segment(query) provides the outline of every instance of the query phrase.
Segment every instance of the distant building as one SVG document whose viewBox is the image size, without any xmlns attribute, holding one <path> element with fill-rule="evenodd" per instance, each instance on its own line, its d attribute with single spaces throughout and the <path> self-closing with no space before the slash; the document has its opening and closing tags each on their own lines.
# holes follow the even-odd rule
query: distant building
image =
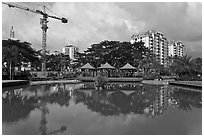
<svg viewBox="0 0 204 137">
<path fill-rule="evenodd" d="M 148 48 L 154 52 L 152 53 L 155 53 L 157 59 L 160 63 L 161 65 L 165 65 L 167 64 L 166 59 L 168 56 L 168 43 L 169 43 L 167 39 L 163 33 L 153 30 L 151 30 L 149 31 L 135 35 L 132 35 L 132 36 L 130 41 L 132 44 L 136 42 L 144 42 L 144 46 Z"/>
<path fill-rule="evenodd" d="M 55 55 L 59 55 L 61 53 L 59 51 L 55 51 L 51 54 Z"/>
<path fill-rule="evenodd" d="M 15 35 L 15 33 L 13 27 L 13 25 L 10 31 L 10 36 L 9 34 L 10 38 L 10 39 L 14 39 Z"/>
<path fill-rule="evenodd" d="M 74 45 L 70 45 L 68 46 L 64 46 L 66 47 L 62 48 L 62 53 L 66 55 L 69 55 L 70 59 L 74 60 L 76 57 L 76 53 L 80 51 L 79 50 L 78 47 L 72 46 Z"/>
<path fill-rule="evenodd" d="M 15 38 L 15 34 L 13 26 L 12 26 L 10 31 L 9 34 L 9 39 L 12 40 L 18 40 Z"/>
<path fill-rule="evenodd" d="M 169 56 L 174 57 L 175 56 L 182 57 L 184 54 L 184 46 L 181 41 L 176 41 L 178 42 L 172 41 L 169 45 Z"/>
<path fill-rule="evenodd" d="M 133 34 L 130 41 L 133 45 L 133 43 L 138 42 L 143 42 L 145 47 L 146 47 L 153 51 L 153 53 L 155 53 L 157 59 L 160 63 L 162 65 L 167 66 L 168 64 L 167 58 L 169 57 L 178 56 L 182 57 L 184 54 L 184 46 L 182 42 L 180 41 L 173 41 L 169 42 L 169 41 L 165 36 L 163 33 L 153 30 L 151 30 L 146 32 L 145 32 L 134 35 Z"/>
</svg>

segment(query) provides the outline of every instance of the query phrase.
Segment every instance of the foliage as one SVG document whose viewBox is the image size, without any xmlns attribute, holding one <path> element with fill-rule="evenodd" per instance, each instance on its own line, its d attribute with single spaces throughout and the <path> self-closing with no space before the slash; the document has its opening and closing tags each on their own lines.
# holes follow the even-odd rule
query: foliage
<svg viewBox="0 0 204 137">
<path fill-rule="evenodd" d="M 56 71 L 60 71 L 67 70 L 67 67 L 70 66 L 70 59 L 69 55 L 59 54 L 60 55 L 55 55 L 51 54 L 53 55 L 47 55 L 47 65 L 46 63 L 47 67 L 47 70 Z"/>
<path fill-rule="evenodd" d="M 26 63 L 30 62 L 31 64 L 35 64 L 39 62 L 38 55 L 38 53 L 32 48 L 30 43 L 26 42 L 21 42 L 18 40 L 12 40 L 8 39 L 10 40 L 2 40 L 2 58 L 3 68 L 8 74 L 10 71 L 10 77 L 12 80 L 12 75 L 14 67 L 20 67 L 22 64 L 22 62 Z M 6 66 L 5 64 L 6 62 Z"/>
<path fill-rule="evenodd" d="M 85 64 L 88 63 L 95 67 L 100 67 L 101 64 L 105 64 L 107 62 L 111 65 L 117 68 L 119 68 L 128 63 L 138 68 L 138 71 L 143 73 L 143 78 L 148 79 L 154 79 L 159 77 L 162 75 L 173 76 L 177 75 L 178 76 L 182 79 L 196 80 L 201 79 L 202 71 L 202 59 L 200 58 L 192 59 L 191 56 L 185 55 L 182 57 L 169 57 L 166 59 L 167 65 L 167 67 L 162 66 L 158 61 L 155 54 L 150 50 L 145 47 L 142 42 L 132 44 L 128 42 L 110 41 L 103 41 L 97 44 L 94 44 L 83 53 L 78 53 L 78 57 L 76 61 L 76 67 L 80 67 Z"/>
<path fill-rule="evenodd" d="M 149 51 L 145 46 L 144 47 L 142 42 L 132 44 L 129 42 L 109 41 L 103 41 L 99 43 L 91 45 L 91 48 L 89 48 L 83 53 L 78 53 L 78 57 L 76 62 L 81 66 L 86 63 L 88 62 L 95 67 L 99 67 L 101 64 L 105 64 L 107 62 L 111 65 L 117 68 L 121 67 L 127 63 L 127 62 L 134 66 L 138 66 L 139 62 L 145 55 L 149 53 Z"/>
<path fill-rule="evenodd" d="M 173 62 L 170 67 L 172 73 L 173 73 L 177 74 L 180 78 L 180 80 L 197 80 L 201 79 L 202 71 L 202 60 L 203 59 L 199 58 L 192 59 L 192 57 L 188 55 L 184 55 L 183 57 L 175 57 L 173 58 Z"/>
<path fill-rule="evenodd" d="M 102 87 L 100 88 L 104 89 L 106 84 L 107 84 L 108 81 L 106 77 L 103 77 L 99 75 L 99 76 L 96 77 L 94 81 L 95 82 L 95 86 L 99 88 Z"/>
<path fill-rule="evenodd" d="M 157 60 L 155 54 L 154 56 L 153 52 L 149 52 L 149 54 L 148 54 L 143 58 L 139 61 L 138 69 L 143 72 L 143 78 L 146 79 L 154 79 L 159 77 L 160 73 L 163 68 Z"/>
</svg>

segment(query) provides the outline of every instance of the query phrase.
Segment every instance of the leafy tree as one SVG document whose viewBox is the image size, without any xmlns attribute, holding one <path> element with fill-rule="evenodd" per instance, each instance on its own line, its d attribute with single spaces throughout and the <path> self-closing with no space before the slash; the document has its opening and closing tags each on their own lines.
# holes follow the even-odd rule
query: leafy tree
<svg viewBox="0 0 204 137">
<path fill-rule="evenodd" d="M 127 63 L 129 63 L 133 65 L 134 66 L 138 66 L 140 60 L 147 54 L 148 54 L 149 51 L 145 46 L 144 47 L 142 42 L 132 44 L 129 42 L 109 41 L 103 41 L 97 44 L 94 44 L 83 53 L 78 53 L 78 57 L 76 61 L 79 65 L 80 66 L 88 62 L 95 67 L 99 67 L 101 64 L 105 64 L 107 62 L 113 66 L 117 68 L 121 67 Z"/>
<path fill-rule="evenodd" d="M 161 71 L 163 68 L 157 60 L 155 54 L 152 53 L 154 52 L 150 52 L 139 61 L 139 67 L 138 65 L 139 70 L 143 72 L 143 77 L 146 79 L 152 79 L 156 78 L 160 75 Z"/>
<path fill-rule="evenodd" d="M 192 68 L 196 74 L 198 74 L 202 75 L 202 59 L 200 58 L 194 58 L 196 59 L 192 59 L 192 67 L 194 68 Z"/>
<path fill-rule="evenodd" d="M 60 54 L 60 61 L 61 71 L 66 70 L 67 70 L 67 67 L 70 66 L 70 59 L 69 55 Z"/>
<path fill-rule="evenodd" d="M 47 67 L 47 70 L 56 71 L 61 71 L 66 70 L 69 65 L 70 67 L 70 59 L 69 55 L 60 54 L 58 55 L 47 55 L 47 65 L 46 63 Z"/>
<path fill-rule="evenodd" d="M 60 62 L 60 56 L 58 55 L 48 55 L 46 59 L 47 59 L 46 65 L 47 69 L 47 70 L 56 71 L 60 71 L 61 69 L 60 68 L 60 64 L 59 66 Z"/>
<path fill-rule="evenodd" d="M 13 71 L 14 67 L 20 67 L 23 61 L 24 62 L 26 63 L 31 62 L 31 64 L 34 64 L 38 62 L 39 62 L 38 53 L 32 48 L 30 43 L 26 42 L 21 42 L 18 40 L 14 40 L 8 39 L 10 40 L 2 40 L 2 61 L 5 71 L 7 71 L 8 74 L 9 72 L 10 78 L 11 79 L 13 79 Z"/>
</svg>

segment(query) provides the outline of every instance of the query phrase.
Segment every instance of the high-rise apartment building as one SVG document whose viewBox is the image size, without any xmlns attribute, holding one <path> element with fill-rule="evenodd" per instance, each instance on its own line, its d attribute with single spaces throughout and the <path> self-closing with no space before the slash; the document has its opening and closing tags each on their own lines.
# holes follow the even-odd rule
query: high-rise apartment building
<svg viewBox="0 0 204 137">
<path fill-rule="evenodd" d="M 79 50 L 78 47 L 72 46 L 74 45 L 70 45 L 68 46 L 64 46 L 66 47 L 62 48 L 62 53 L 68 55 L 69 55 L 69 56 L 73 61 L 76 57 L 76 53 L 80 51 Z"/>
<path fill-rule="evenodd" d="M 173 41 L 169 44 L 169 56 L 174 57 L 175 56 L 182 57 L 184 53 L 184 46 L 181 41 L 175 41 L 177 42 Z"/>
<path fill-rule="evenodd" d="M 144 46 L 148 48 L 154 52 L 152 53 L 155 53 L 157 59 L 160 63 L 162 65 L 166 66 L 167 62 L 166 63 L 166 59 L 168 56 L 168 43 L 169 43 L 167 39 L 163 33 L 153 30 L 151 30 L 149 31 L 135 35 L 134 34 L 131 38 L 131 41 L 129 41 L 133 44 L 135 42 L 142 42 L 140 41 L 144 42 Z"/>
</svg>

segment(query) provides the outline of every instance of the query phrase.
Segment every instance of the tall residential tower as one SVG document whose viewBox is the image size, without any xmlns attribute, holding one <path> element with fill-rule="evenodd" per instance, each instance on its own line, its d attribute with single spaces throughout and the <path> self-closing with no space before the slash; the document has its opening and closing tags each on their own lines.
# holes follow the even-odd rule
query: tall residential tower
<svg viewBox="0 0 204 137">
<path fill-rule="evenodd" d="M 153 30 L 151 30 L 149 31 L 135 35 L 134 35 L 131 37 L 131 41 L 129 41 L 133 44 L 135 42 L 140 42 L 140 41 L 144 42 L 144 46 L 148 48 L 154 52 L 152 53 L 155 53 L 157 59 L 160 63 L 160 64 L 165 66 L 167 64 L 166 60 L 168 56 L 168 50 L 169 52 L 168 45 L 169 43 L 167 39 L 163 33 Z"/>
<path fill-rule="evenodd" d="M 175 41 L 177 42 L 173 41 L 169 44 L 169 56 L 174 57 L 175 56 L 182 57 L 184 53 L 184 46 L 181 41 Z"/>
</svg>

